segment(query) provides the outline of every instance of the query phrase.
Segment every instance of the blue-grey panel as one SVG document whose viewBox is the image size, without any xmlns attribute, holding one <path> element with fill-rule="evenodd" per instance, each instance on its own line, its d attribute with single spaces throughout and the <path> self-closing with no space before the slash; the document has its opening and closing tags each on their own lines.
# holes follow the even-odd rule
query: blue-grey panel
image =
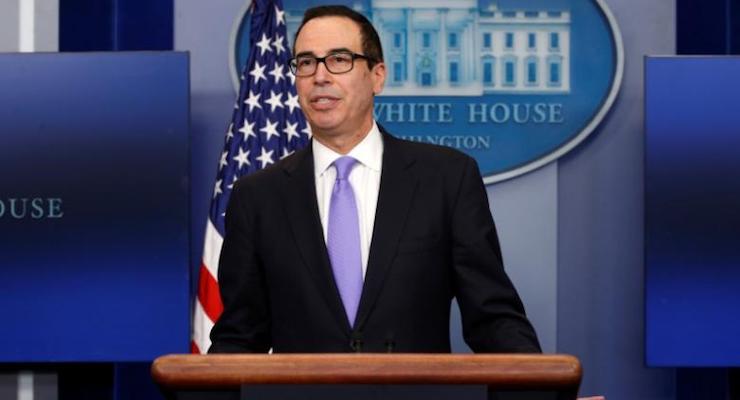
<svg viewBox="0 0 740 400">
<path fill-rule="evenodd" d="M 184 53 L 119 53 L 51 54 L 0 54 L 0 144 L 0 249 L 3 277 L 0 281 L 0 298 L 5 322 L 0 330 L 0 361 L 145 361 L 167 352 L 186 352 L 189 348 L 189 260 L 188 139 L 189 101 L 188 55 Z"/>
<path fill-rule="evenodd" d="M 740 366 L 740 318 L 736 317 L 740 304 L 740 178 L 740 114 L 737 106 L 740 102 L 740 57 L 666 57 L 646 59 L 646 161 L 645 165 L 646 269 L 646 347 L 648 364 L 656 366 Z"/>
</svg>

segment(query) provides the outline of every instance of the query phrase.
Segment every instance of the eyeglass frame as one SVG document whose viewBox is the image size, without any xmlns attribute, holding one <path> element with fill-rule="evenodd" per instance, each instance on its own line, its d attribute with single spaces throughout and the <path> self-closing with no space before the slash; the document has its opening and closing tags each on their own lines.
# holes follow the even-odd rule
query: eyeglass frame
<svg viewBox="0 0 740 400">
<path fill-rule="evenodd" d="M 342 51 L 333 51 L 323 57 L 319 57 L 308 55 L 303 55 L 292 58 L 288 60 L 288 66 L 292 73 L 297 77 L 309 77 L 315 75 L 318 68 L 319 63 L 324 63 L 326 70 L 332 74 L 337 75 L 347 73 L 353 70 L 356 59 L 363 59 L 369 62 L 374 62 L 378 60 L 368 56 L 350 51 L 340 50 Z M 340 55 L 349 55 L 352 61 L 349 69 L 341 72 L 333 72 L 327 64 L 326 59 L 333 56 Z M 309 57 L 315 60 L 316 62 L 314 70 L 311 74 L 303 75 L 298 75 L 297 72 L 298 68 L 297 64 L 297 60 L 304 57 Z M 296 65 L 293 65 L 295 61 Z"/>
</svg>

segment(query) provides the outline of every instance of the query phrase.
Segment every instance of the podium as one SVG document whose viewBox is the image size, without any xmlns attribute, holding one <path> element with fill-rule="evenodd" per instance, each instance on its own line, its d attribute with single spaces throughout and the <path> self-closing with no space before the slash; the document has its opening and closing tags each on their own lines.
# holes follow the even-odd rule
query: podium
<svg viewBox="0 0 740 400">
<path fill-rule="evenodd" d="M 582 373 L 579 359 L 569 355 L 475 354 L 280 354 L 168 355 L 157 358 L 152 365 L 152 376 L 168 399 L 236 399 L 347 398 L 358 399 L 357 391 L 379 386 L 406 388 L 407 394 L 398 398 L 415 398 L 408 395 L 408 388 L 431 389 L 444 397 L 445 390 L 458 387 L 472 389 L 479 388 L 494 398 L 496 392 L 546 391 L 553 394 L 547 398 L 562 400 L 576 399 Z M 329 395 L 313 396 L 317 388 L 325 393 L 342 389 L 346 395 L 337 397 Z M 453 394 L 449 397 L 461 400 L 466 397 Z M 384 398 L 395 398 L 387 393 Z M 249 391 L 254 388 L 264 388 L 257 391 Z M 302 393 L 290 395 L 290 391 Z"/>
</svg>

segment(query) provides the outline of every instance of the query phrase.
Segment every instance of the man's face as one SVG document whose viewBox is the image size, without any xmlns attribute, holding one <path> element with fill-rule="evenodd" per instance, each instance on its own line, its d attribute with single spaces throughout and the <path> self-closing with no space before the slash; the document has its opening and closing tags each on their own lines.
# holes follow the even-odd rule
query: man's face
<svg viewBox="0 0 740 400">
<path fill-rule="evenodd" d="M 385 79 L 385 65 L 379 62 L 370 70 L 366 59 L 354 59 L 354 67 L 351 71 L 340 74 L 329 73 L 324 63 L 318 63 L 315 75 L 304 77 L 296 77 L 296 85 L 301 107 L 312 128 L 313 134 L 317 139 L 329 139 L 333 137 L 349 137 L 367 134 L 372 124 L 373 114 L 373 95 L 381 92 Z M 362 54 L 361 35 L 359 26 L 349 18 L 331 16 L 312 19 L 303 26 L 295 42 L 295 56 L 307 55 L 322 57 L 337 51 L 346 51 Z"/>
</svg>

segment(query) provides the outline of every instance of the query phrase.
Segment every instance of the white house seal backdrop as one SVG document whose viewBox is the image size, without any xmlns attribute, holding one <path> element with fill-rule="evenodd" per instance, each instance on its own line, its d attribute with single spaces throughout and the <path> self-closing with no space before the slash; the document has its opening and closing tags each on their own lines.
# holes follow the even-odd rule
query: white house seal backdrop
<svg viewBox="0 0 740 400">
<path fill-rule="evenodd" d="M 620 31 L 608 7 L 600 0 L 366 0 L 338 2 L 365 14 L 380 33 L 388 74 L 386 88 L 376 102 L 375 115 L 378 122 L 396 135 L 406 139 L 454 147 L 474 157 L 478 161 L 485 183 L 501 181 L 530 171 L 557 159 L 586 138 L 602 120 L 615 100 L 621 83 L 624 58 Z M 248 52 L 248 6 L 235 20 L 232 36 L 232 79 L 238 84 L 237 71 L 242 71 Z M 290 46 L 305 11 L 313 2 L 284 0 L 285 16 Z"/>
</svg>

